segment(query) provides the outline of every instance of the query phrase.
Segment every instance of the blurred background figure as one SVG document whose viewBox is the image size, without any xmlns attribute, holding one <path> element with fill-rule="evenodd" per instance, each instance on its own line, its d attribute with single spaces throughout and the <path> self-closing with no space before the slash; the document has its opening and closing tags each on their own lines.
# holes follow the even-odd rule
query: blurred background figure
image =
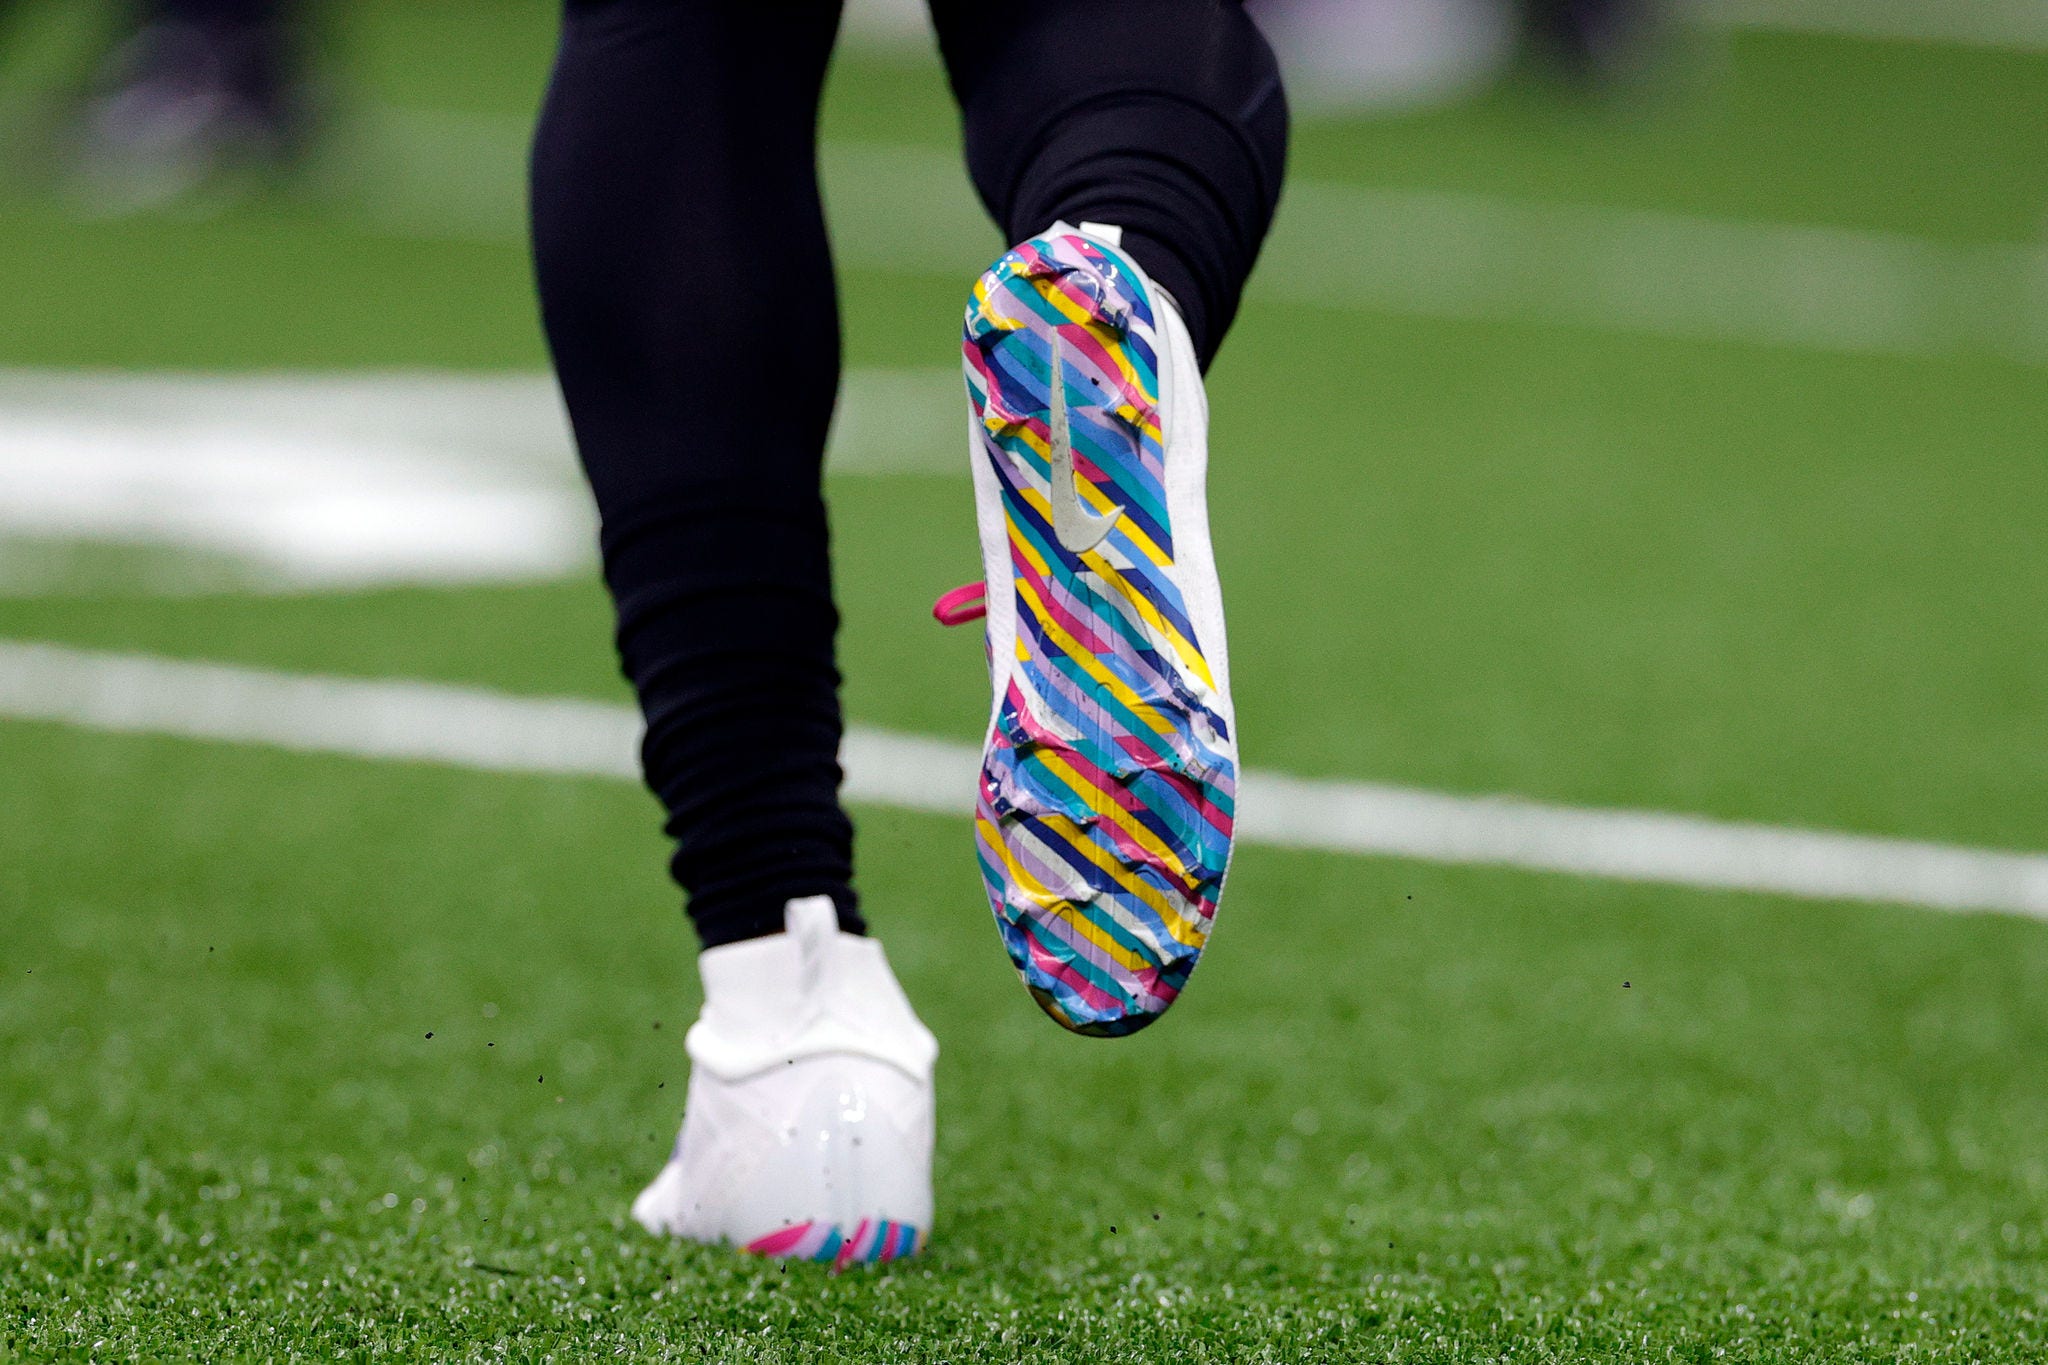
<svg viewBox="0 0 2048 1365">
<path fill-rule="evenodd" d="M 1656 16 L 1652 0 L 1520 0 L 1519 9 L 1526 41 L 1573 72 L 1596 73 L 1625 61 L 1634 44 L 1646 37 Z"/>
<path fill-rule="evenodd" d="M 1290 90 L 1312 110 L 1431 104 L 1456 97 L 1498 76 L 1520 55 L 1574 81 L 1599 81 L 1622 71 L 1652 31 L 1656 0 L 1247 0 L 1247 5 L 1278 50 L 1290 74 Z"/>
<path fill-rule="evenodd" d="M 305 152 L 314 112 L 308 77 L 309 36 L 294 0 L 141 0 L 122 8 L 109 43 L 74 107 L 59 122 L 55 146 L 59 170 L 93 206 L 104 211 L 133 211 L 196 198 L 231 198 L 298 165 Z"/>
</svg>

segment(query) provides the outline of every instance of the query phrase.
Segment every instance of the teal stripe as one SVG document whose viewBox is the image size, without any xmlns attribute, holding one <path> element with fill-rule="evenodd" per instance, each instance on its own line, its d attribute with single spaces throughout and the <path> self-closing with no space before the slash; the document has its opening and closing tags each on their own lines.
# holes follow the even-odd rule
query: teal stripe
<svg viewBox="0 0 2048 1365">
<path fill-rule="evenodd" d="M 1003 293 L 1027 305 L 1032 311 L 1049 322 L 1066 323 L 1072 320 L 1049 302 L 1032 281 L 1037 277 L 1027 272 L 1043 268 L 1047 275 L 1075 268 L 1077 264 L 1058 257 L 1041 238 L 1036 240 L 1042 257 L 1047 258 L 1047 266 L 1025 266 L 1013 256 L 1005 259 L 1020 267 L 1001 272 Z M 1102 276 L 1129 312 L 1133 332 L 1139 326 L 1156 330 L 1156 311 L 1132 270 L 1114 256 L 1108 256 L 1108 269 L 1089 261 L 1079 265 Z M 1133 369 L 1152 391 L 1157 392 L 1156 358 L 1149 358 L 1134 345 L 1126 350 Z M 1100 304 L 1090 309 L 1089 317 L 1107 326 Z"/>
<path fill-rule="evenodd" d="M 1125 578 L 1135 584 L 1157 610 L 1172 622 L 1199 651 L 1201 646 L 1177 589 L 1163 571 L 1140 552 L 1134 541 L 1119 528 L 1111 533 L 1112 540 L 1121 543 L 1133 564 L 1123 571 Z M 1035 514 L 1026 503 L 1012 508 L 1010 500 L 1018 495 L 1004 493 L 1007 518 L 1039 549 L 1041 557 L 1051 566 L 1063 568 L 1068 552 L 1048 545 L 1035 526 Z M 1028 445 L 1013 437 L 1010 443 L 999 439 L 996 443 L 1004 451 L 1023 457 L 1042 483 L 1049 478 L 1048 465 Z"/>
<path fill-rule="evenodd" d="M 1087 906 L 1075 905 L 1074 910 L 1093 927 L 1146 963 L 1157 966 L 1173 959 L 1173 954 L 1184 950 L 1168 931 L 1163 917 L 1124 887 L 1095 888 L 1112 903 L 1150 930 L 1156 942 L 1147 943 L 1134 935 L 1131 929 L 1116 917 L 1095 911 L 1094 902 Z M 1037 836 L 1041 842 L 1056 850 L 1062 845 L 1074 849 L 1074 841 L 1065 837 L 1042 819 L 1028 816 L 1018 820 L 1024 831 Z M 1145 870 L 1124 863 L 1116 850 L 1100 841 L 1090 840 L 1094 847 L 1101 848 L 1139 879 L 1145 879 Z M 1085 856 L 1075 849 L 1074 856 L 1087 863 Z M 1172 898 L 1171 893 L 1155 885 L 1154 889 Z"/>
<path fill-rule="evenodd" d="M 1160 671 L 1164 672 L 1174 666 L 1154 646 L 1149 638 L 1139 633 L 1140 628 L 1102 594 L 1085 581 L 1066 577 L 1063 561 L 1053 552 L 1031 520 L 1011 518 L 1019 532 L 1052 567 L 1052 575 L 1084 603 L 1086 613 L 1131 648 L 1132 653 L 1148 653 L 1161 661 Z M 1126 661 L 1113 654 L 1105 658 L 1121 678 L 1134 686 L 1141 685 L 1141 680 Z"/>
<path fill-rule="evenodd" d="M 1136 505 L 1170 543 L 1171 531 L 1164 503 L 1164 488 L 1129 447 L 1113 448 L 1103 443 L 1101 431 L 1093 423 L 1081 422 L 1070 428 L 1076 449 L 1087 456 L 1109 478 L 1113 495 L 1120 501 Z M 1047 388 L 1043 411 L 1050 412 L 1050 343 L 1047 338 L 1029 330 L 1006 334 L 1005 347 L 1013 340 L 1023 346 L 1023 370 Z M 1125 426 L 1110 407 L 1096 401 L 1072 405 L 1074 410 L 1103 413 L 1103 427 L 1127 438 L 1131 445 L 1150 446 L 1156 455 L 1159 448 L 1140 433 Z M 1003 366 L 993 355 L 990 359 L 1000 381 Z M 1071 361 L 1069 367 L 1079 372 L 1086 369 L 1080 361 Z M 1113 347 L 1130 359 L 1128 347 Z M 1078 386 L 1068 385 L 1070 396 Z M 1086 386 L 1077 390 L 1088 395 Z"/>
<path fill-rule="evenodd" d="M 1121 543 L 1134 566 L 1126 571 L 1126 577 L 1137 581 L 1156 605 L 1182 629 L 1190 640 L 1194 640 L 1193 628 L 1177 588 L 1137 545 L 1130 535 L 1120 526 L 1111 533 L 1114 540 Z M 983 427 L 984 436 L 1026 470 L 1041 487 L 1049 486 L 1051 474 L 1049 460 L 1040 454 L 1016 430 L 1005 436 L 989 432 Z M 1163 511 L 1154 515 L 1166 545 L 1160 547 L 1171 554 L 1172 532 Z M 1034 537 L 1049 563 L 1056 562 L 1065 552 L 1052 552 Z M 1012 515 L 1011 521 L 1028 527 L 1029 519 Z M 1116 486 L 1118 494 L 1126 494 L 1129 490 L 1119 482 Z"/>
<path fill-rule="evenodd" d="M 1074 908 L 1113 941 L 1144 962 L 1158 964 L 1167 959 L 1163 954 L 1165 946 L 1174 943 L 1163 917 L 1123 887 L 1114 886 L 1107 888 L 1096 888 L 1152 931 L 1156 943 L 1147 943 L 1117 918 L 1096 913 L 1092 905 Z M 1073 841 L 1061 838 L 1056 831 L 1048 829 L 1044 821 L 1027 819 L 1025 825 L 1045 843 L 1065 842 L 1071 845 Z M 1114 846 L 1099 840 L 1091 840 L 1095 847 L 1102 849 L 1122 866 L 1129 867 Z"/>
<path fill-rule="evenodd" d="M 1071 653 L 1046 651 L 1033 660 L 1042 669 L 1049 668 L 1072 680 L 1081 691 L 1100 702 L 1121 727 L 1167 763 L 1179 762 L 1173 747 L 1123 702 L 1089 675 Z M 1146 682 L 1130 671 L 1130 665 L 1113 653 L 1094 656 L 1103 661 L 1114 675 L 1136 690 L 1142 690 Z M 1019 533 L 1053 564 L 1059 564 L 1030 522 L 1011 518 Z M 1130 639 L 1120 613 L 1091 608 L 1091 614 L 1099 620 L 1105 614 L 1119 618 L 1111 627 L 1111 633 Z M 1101 601 L 1101 597 L 1084 583 L 1061 579 L 1079 598 Z M 1019 616 L 1041 622 L 1041 618 L 1029 608 L 1020 591 L 1013 588 Z M 1176 666 L 1146 645 L 1140 646 L 1160 659 L 1162 673 Z M 1062 699 L 1055 695 L 1045 695 L 1046 704 L 1062 708 Z M 1098 766 L 1115 767 L 1123 761 L 1120 753 L 1116 764 L 1098 762 Z"/>
<path fill-rule="evenodd" d="M 1070 956 L 1073 950 L 1058 939 L 1037 931 L 1046 928 L 1043 921 L 1028 916 L 1012 924 L 1022 934 L 1044 947 L 1048 954 L 1065 962 L 1075 973 L 1119 1002 L 1129 1002 L 1133 995 L 1129 982 L 1108 974 L 1084 957 Z M 1099 1017 L 1094 1006 L 1070 995 L 1073 988 L 1048 976 L 1039 975 L 1038 985 L 1056 998 L 1069 1013 L 1084 1021 Z"/>
<path fill-rule="evenodd" d="M 1050 325 L 1068 324 L 1072 320 L 1062 311 L 1055 307 L 1031 281 L 1033 277 L 1021 272 L 1008 274 L 1004 282 L 1004 294 Z"/>
<path fill-rule="evenodd" d="M 1046 804 L 1061 808 L 1070 820 L 1083 829 L 1103 831 L 1099 837 L 1091 836 L 1091 843 L 1125 867 L 1132 866 L 1105 827 L 1108 817 L 1099 815 L 1089 802 L 1087 793 L 1066 780 L 1035 754 L 1030 754 L 1015 765 L 1046 798 Z M 1192 879 L 1197 881 L 1212 880 L 1214 875 L 1204 878 L 1199 870 L 1207 866 L 1199 856 L 1200 850 L 1192 848 L 1184 841 L 1174 851 L 1184 864 L 1192 862 L 1198 865 Z M 1147 833 L 1172 846 L 1173 836 L 1161 838 L 1159 831 L 1147 828 Z M 1170 899 L 1179 899 L 1176 889 L 1161 888 Z M 1145 906 L 1143 914 L 1148 917 L 1153 913 Z M 1176 826 L 1184 822 L 1168 821 Z"/>
</svg>

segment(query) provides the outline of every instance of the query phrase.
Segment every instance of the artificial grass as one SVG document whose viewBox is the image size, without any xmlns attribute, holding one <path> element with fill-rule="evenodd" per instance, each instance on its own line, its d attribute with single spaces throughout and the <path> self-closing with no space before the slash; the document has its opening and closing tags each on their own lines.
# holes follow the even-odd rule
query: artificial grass
<svg viewBox="0 0 2048 1365">
<path fill-rule="evenodd" d="M 630 787 L 447 773 L 3 724 L 0 747 L 0 1354 L 30 1358 L 1332 1359 L 2027 1360 L 2048 1356 L 2048 935 L 2040 925 L 1245 849 L 1212 956 L 1169 1021 L 1117 1044 L 1065 1039 L 1021 997 L 988 926 L 963 827 L 905 813 L 862 811 L 862 880 L 875 922 L 943 1043 L 939 1236 L 926 1259 L 840 1277 L 655 1242 L 622 1215 L 673 1136 L 694 994 L 650 801 Z M 2042 845 L 2044 401 L 2037 368 L 1645 339 L 1528 322 L 1419 321 L 1267 303 L 1256 290 L 1213 378 L 1215 506 L 1248 762 L 1262 767 L 2027 847 Z M 480 214 L 433 241 L 349 202 L 346 179 L 211 219 L 77 223 L 41 201 L 0 204 L 0 251 L 27 265 L 0 301 L 5 364 L 167 368 L 538 367 L 542 357 L 516 225 L 517 130 L 544 77 L 549 7 L 521 4 L 371 3 L 335 16 L 363 108 L 452 110 L 453 146 L 476 133 Z M 1461 110 L 1300 128 L 1296 166 L 1315 177 L 1900 231 L 1951 244 L 2025 239 L 2046 178 L 2038 55 L 1745 37 L 1718 70 L 1645 108 L 1558 108 L 1515 86 Z M 0 634 L 287 667 L 617 697 L 596 583 L 281 598 L 124 596 L 115 562 L 78 593 L 0 601 Z M 933 627 L 924 606 L 976 567 L 965 480 L 894 477 L 832 483 L 851 717 L 968 738 L 987 705 L 977 642 Z M 949 364 L 964 275 L 845 271 L 848 359 L 868 366 Z M 930 63 L 849 54 L 825 112 L 830 139 L 951 147 L 950 108 Z"/>
<path fill-rule="evenodd" d="M 9 928 L 0 1005 L 0 1110 L 12 1135 L 0 1188 L 0 1351 L 28 1358 L 488 1358 L 1269 1360 L 1336 1359 L 2028 1360 L 2048 1347 L 2048 1074 L 2048 936 L 2029 924 L 1245 850 L 1212 954 L 1173 1016 L 1138 1038 L 1106 1044 L 1061 1036 L 1021 995 L 985 921 L 962 822 L 861 811 L 869 909 L 942 1045 L 939 1232 L 926 1258 L 842 1277 L 657 1242 L 624 1221 L 624 1203 L 667 1151 L 685 1074 L 679 1035 L 694 1011 L 684 932 L 660 883 L 649 803 L 627 786 L 485 776 L 14 726 L 0 728 L 0 898 Z"/>
</svg>

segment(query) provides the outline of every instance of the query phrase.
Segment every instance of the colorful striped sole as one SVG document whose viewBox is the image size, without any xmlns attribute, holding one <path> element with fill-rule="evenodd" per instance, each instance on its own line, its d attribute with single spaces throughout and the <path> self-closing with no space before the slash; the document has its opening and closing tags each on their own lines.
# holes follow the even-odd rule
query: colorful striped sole
<svg viewBox="0 0 2048 1365">
<path fill-rule="evenodd" d="M 857 1264 L 878 1264 L 914 1254 L 921 1246 L 920 1230 L 908 1224 L 889 1220 L 862 1219 L 849 1234 L 833 1223 L 811 1221 L 792 1225 L 751 1241 L 741 1248 L 744 1252 L 777 1258 L 802 1260 L 832 1265 L 838 1271 Z"/>
<path fill-rule="evenodd" d="M 1160 320 L 1142 276 L 1119 252 L 1084 234 L 1059 228 L 1010 251 L 977 281 L 967 310 L 962 351 L 982 459 L 1001 502 L 1015 624 L 1014 659 L 990 659 L 999 692 L 981 774 L 976 832 L 982 874 L 1005 946 L 1032 997 L 1060 1024 L 1082 1034 L 1114 1037 L 1146 1026 L 1178 997 L 1209 935 L 1228 862 L 1237 767 L 1226 707 L 1183 594 L 1191 587 L 1176 557 L 1160 399 Z M 1005 586 L 990 576 L 991 602 Z"/>
</svg>

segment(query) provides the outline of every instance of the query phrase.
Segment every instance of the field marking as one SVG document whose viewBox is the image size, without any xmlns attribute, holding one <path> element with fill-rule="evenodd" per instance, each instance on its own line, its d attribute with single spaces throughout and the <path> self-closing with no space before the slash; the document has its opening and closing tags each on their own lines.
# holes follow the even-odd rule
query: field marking
<svg viewBox="0 0 2048 1365">
<path fill-rule="evenodd" d="M 1693 0 L 1673 6 L 1679 21 L 1709 27 L 1826 33 L 1868 39 L 1897 39 L 2026 50 L 2048 49 L 2048 5 L 2039 0 Z M 930 28 L 924 5 L 915 0 L 856 0 L 848 5 L 842 29 L 848 39 L 886 50 L 931 43 Z M 1419 25 L 1444 24 L 1442 0 L 1411 0 L 1405 5 L 1378 4 L 1367 19 L 1394 38 Z M 1464 18 L 1453 7 L 1452 18 Z"/>
<path fill-rule="evenodd" d="M 576 499 L 558 404 L 545 380 L 524 376 L 443 376 L 420 374 L 206 376 L 0 371 L 0 532 L 52 541 L 171 547 L 210 556 L 192 580 L 204 586 L 218 559 L 230 567 L 219 586 L 301 590 L 402 582 L 457 583 L 543 579 L 579 570 L 591 556 L 592 518 Z"/>
<path fill-rule="evenodd" d="M 150 582 L 162 589 L 312 590 L 403 583 L 448 584 L 545 580 L 584 571 L 595 557 L 595 523 L 553 380 L 544 374 L 375 373 L 218 375 L 0 370 L 0 534 L 41 541 L 169 547 L 207 557 L 150 565 Z M 826 461 L 833 474 L 966 473 L 965 404 L 957 370 L 857 369 L 846 376 Z M 38 588 L 17 541 L 0 547 L 0 577 L 16 592 Z"/>
<path fill-rule="evenodd" d="M 1355 188 L 1309 183 L 1293 185 L 1255 289 L 1299 305 L 1373 310 L 1436 318 L 1510 318 L 1677 338 L 1766 344 L 1814 351 L 1926 357 L 1984 356 L 2033 365 L 2048 363 L 2048 247 L 2007 244 L 1956 246 L 1880 231 L 1714 219 L 1662 212 L 1513 200 L 1467 193 Z"/>
<path fill-rule="evenodd" d="M 1504 318 L 1675 338 L 1741 342 L 1837 353 L 1992 357 L 2029 365 L 2048 364 L 2048 246 L 2033 244 L 1946 245 L 1898 233 L 1825 226 L 1747 222 L 1647 210 L 1537 201 L 1463 192 L 1355 186 L 1293 179 L 1251 287 L 1251 297 L 1322 309 L 1450 319 Z M 823 163 L 836 249 L 846 261 L 889 270 L 971 276 L 1000 245 L 981 219 L 954 158 L 929 149 L 844 143 L 826 147 Z M 888 184 L 894 197 L 887 205 L 857 191 L 864 184 Z"/>
<path fill-rule="evenodd" d="M 2048 50 L 2048 5 L 2041 0 L 1703 0 L 1680 11 L 1688 21 L 1710 27 L 1810 32 L 1866 39 L 1897 40 L 2030 51 Z"/>
<path fill-rule="evenodd" d="M 1508 797 L 1459 796 L 1393 785 L 1254 773 L 1242 781 L 1239 831 L 1247 841 L 1288 848 L 1403 857 L 1442 863 L 1504 866 L 1619 880 L 1822 899 L 1886 902 L 1950 911 L 1991 910 L 2048 920 L 2048 856 L 1656 813 L 1569 807 Z M 123 733 L 177 736 L 375 759 L 422 761 L 480 770 L 636 780 L 639 719 L 630 707 L 575 699 L 523 697 L 461 686 L 307 675 L 0 640 L 0 716 Z M 854 726 L 842 752 L 848 800 L 964 817 L 972 813 L 979 754 L 969 745 Z"/>
<path fill-rule="evenodd" d="M 1758 222 L 1460 192 L 1361 186 L 1296 177 L 1291 180 L 1250 296 L 1327 309 L 1452 319 L 1495 318 L 1572 324 L 1625 333 L 1770 345 L 1839 353 L 1993 357 L 2032 366 L 2048 364 L 2048 246 L 2034 241 L 1956 246 L 1897 233 L 1829 226 Z M 504 117 L 382 107 L 359 127 L 358 181 L 335 189 L 368 229 L 405 237 L 524 242 L 521 177 L 529 129 Z M 821 169 L 837 259 L 848 265 L 969 280 L 1003 249 L 953 152 L 931 147 L 841 141 L 822 147 Z"/>
</svg>

